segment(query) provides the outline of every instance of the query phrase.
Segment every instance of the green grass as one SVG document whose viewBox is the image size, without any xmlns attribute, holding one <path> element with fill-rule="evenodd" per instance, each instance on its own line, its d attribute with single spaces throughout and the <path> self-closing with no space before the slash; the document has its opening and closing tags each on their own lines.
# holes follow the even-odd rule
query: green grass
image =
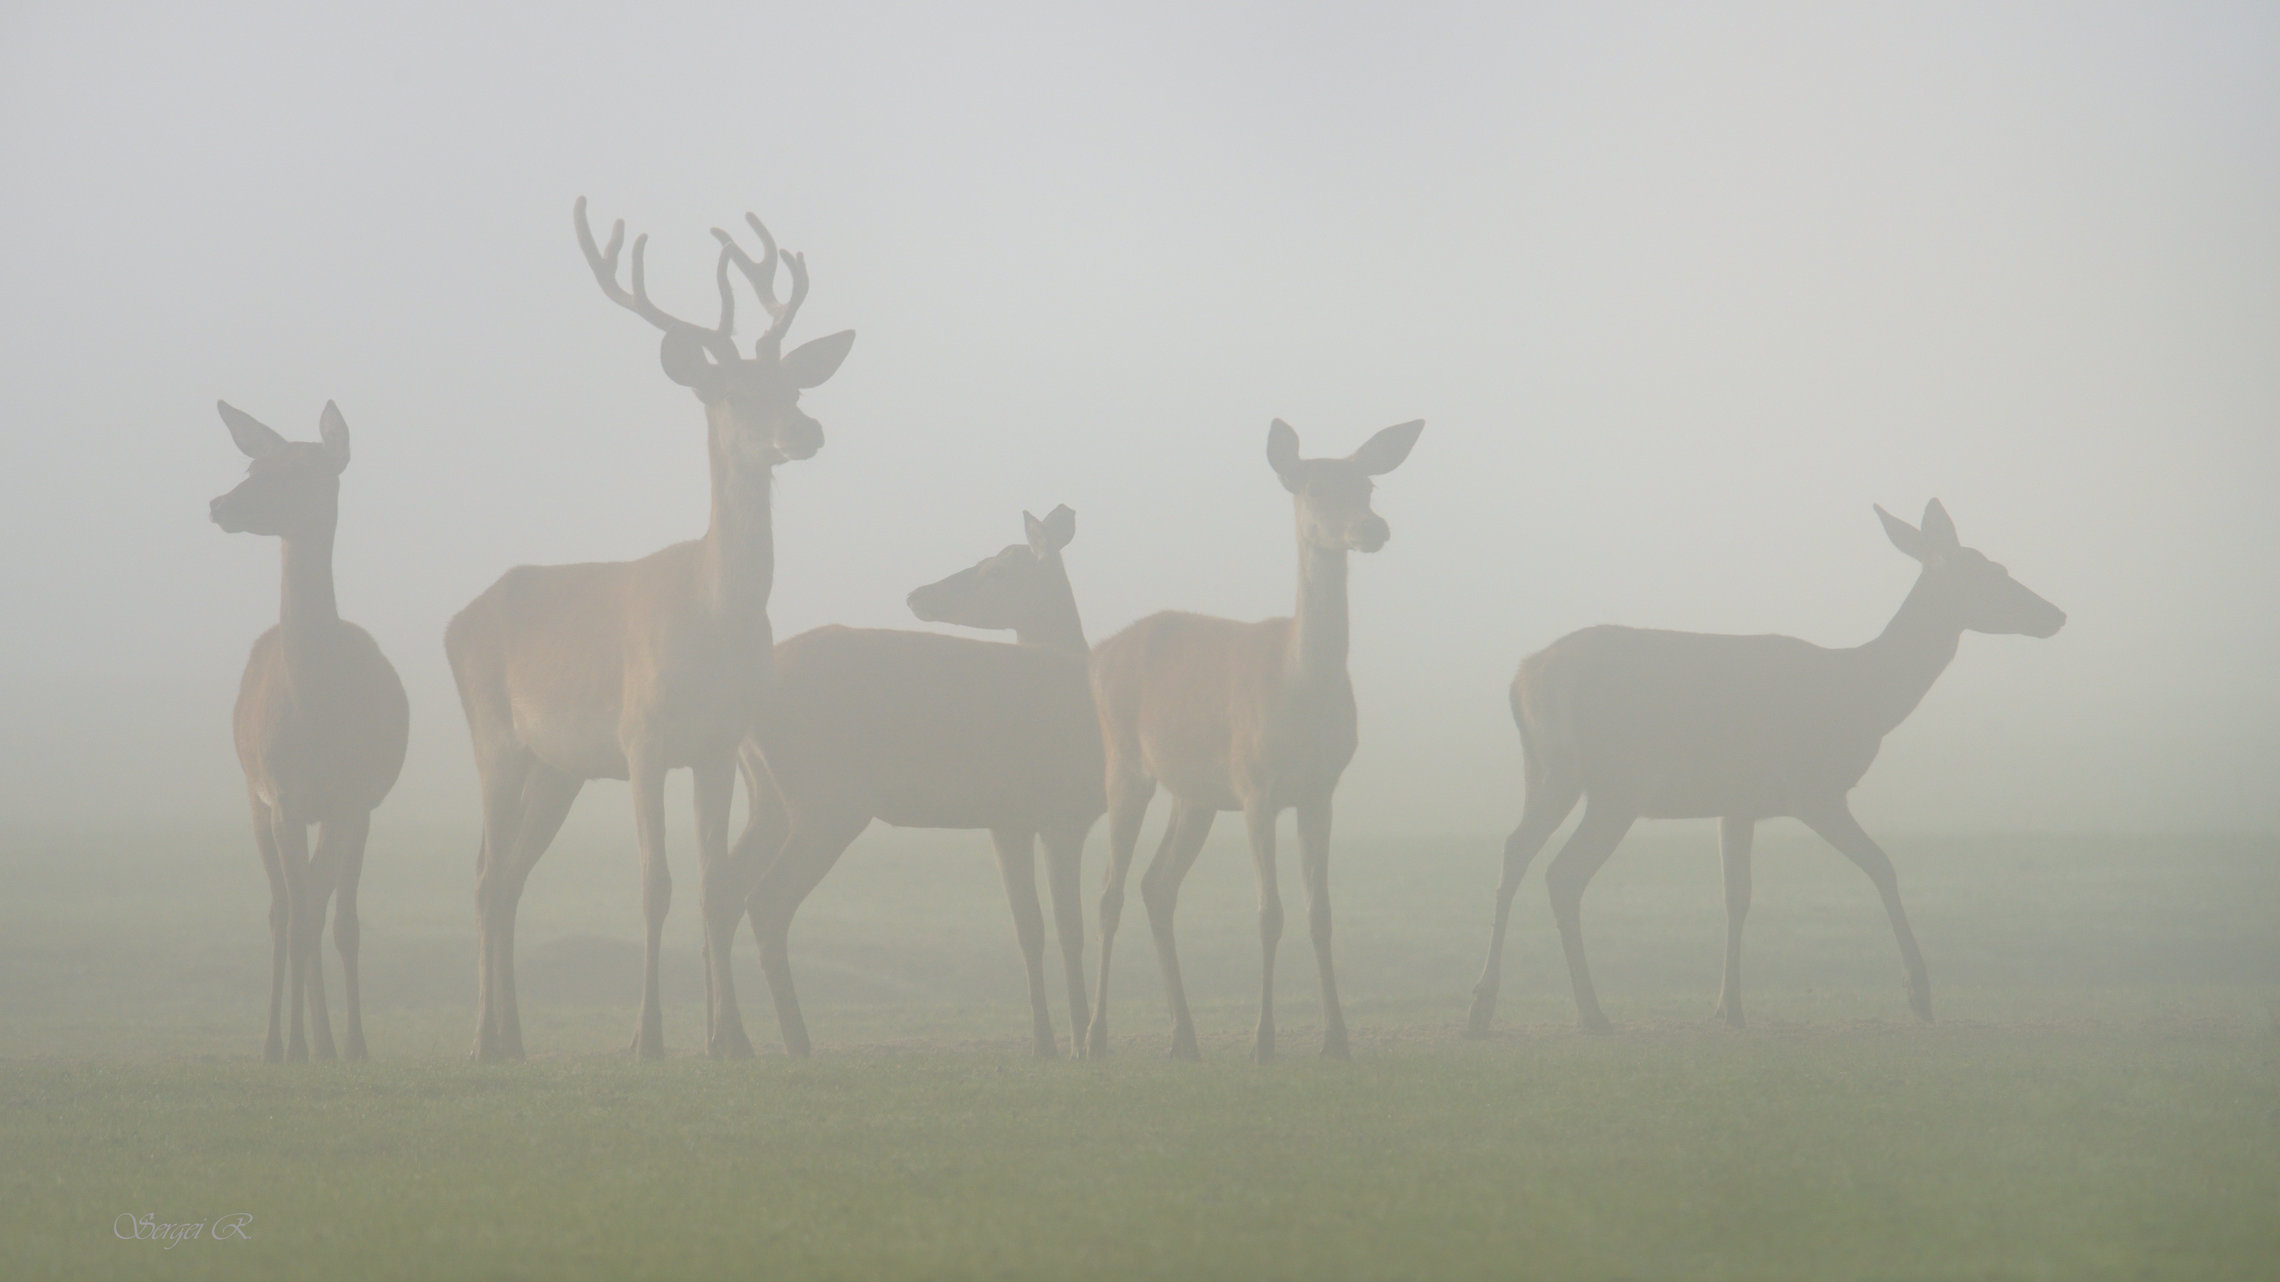
<svg viewBox="0 0 2280 1282">
<path fill-rule="evenodd" d="M 1882 916 L 1857 874 L 1807 843 L 1768 833 L 1750 939 L 1750 1030 L 1709 1026 L 1722 921 L 1707 834 L 1684 830 L 1625 850 L 1586 906 L 1612 1037 L 1577 1035 L 1536 882 L 1523 894 L 1497 1036 L 1457 1037 L 1483 929 L 1494 842 L 1350 843 L 1338 923 L 1354 1062 L 1318 1063 L 1312 967 L 1302 930 L 1285 940 L 1280 1063 L 1247 1062 L 1256 960 L 1247 872 L 1238 851 L 1213 850 L 1191 881 L 1180 922 L 1207 1062 L 1165 1063 L 1164 1014 L 1143 923 L 1131 918 L 1118 948 L 1117 1057 L 1096 1063 L 1030 1061 L 1018 967 L 993 870 L 979 840 L 870 838 L 817 897 L 794 939 L 819 1057 L 717 1065 L 697 1057 L 692 913 L 674 918 L 666 1063 L 622 1059 L 633 1025 L 630 872 L 619 852 L 574 843 L 534 881 L 523 928 L 527 1065 L 470 1065 L 464 842 L 377 842 L 365 893 L 370 1064 L 266 1067 L 256 1062 L 266 970 L 260 874 L 231 838 L 202 837 L 154 859 L 143 842 L 0 843 L 17 897 L 0 906 L 0 1278 L 1238 1277 L 1243 1278 L 2272 1278 L 2280 1269 L 2280 866 L 2271 841 L 1969 838 L 1892 842 L 1935 981 L 1938 1024 L 1908 1018 Z M 174 1223 L 250 1213 L 245 1240 L 119 1241 L 118 1216 L 144 1212 Z M 756 1041 L 775 1043 L 745 938 L 743 1001 Z"/>
</svg>

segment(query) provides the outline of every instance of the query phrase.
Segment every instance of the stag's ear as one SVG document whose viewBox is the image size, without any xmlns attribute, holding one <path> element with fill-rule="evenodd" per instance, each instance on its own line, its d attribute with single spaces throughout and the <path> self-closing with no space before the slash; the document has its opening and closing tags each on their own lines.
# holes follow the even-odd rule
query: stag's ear
<svg viewBox="0 0 2280 1282">
<path fill-rule="evenodd" d="M 1075 533 L 1075 514 L 1069 507 L 1060 504 L 1042 520 L 1024 511 L 1025 527 L 1030 548 L 1041 559 L 1058 553 L 1072 541 Z"/>
<path fill-rule="evenodd" d="M 236 445 L 249 458 L 259 459 L 283 449 L 288 443 L 275 431 L 224 401 L 217 401 L 217 408 Z"/>
<path fill-rule="evenodd" d="M 1378 431 L 1349 457 L 1367 474 L 1378 475 L 1393 470 L 1405 460 L 1421 433 L 1424 420 L 1414 420 Z"/>
<path fill-rule="evenodd" d="M 1930 548 L 1936 552 L 1955 552 L 1960 546 L 1954 523 L 1939 500 L 1935 498 L 1928 502 L 1919 528 Z"/>
<path fill-rule="evenodd" d="M 855 339 L 854 330 L 846 330 L 806 342 L 782 358 L 781 367 L 795 387 L 806 389 L 820 385 L 832 377 L 848 354 Z"/>
<path fill-rule="evenodd" d="M 687 330 L 675 329 L 667 331 L 661 342 L 660 358 L 664 371 L 673 382 L 696 391 L 701 398 L 709 402 L 717 395 L 720 384 L 720 369 L 708 354 L 706 341 L 700 336 Z"/>
<path fill-rule="evenodd" d="M 350 460 L 350 434 L 344 418 L 334 401 L 328 400 L 320 417 L 320 437 L 336 471 L 344 470 Z"/>
<path fill-rule="evenodd" d="M 1286 487 L 1295 493 L 1299 487 L 1299 439 L 1294 429 L 1277 417 L 1271 423 L 1267 443 L 1267 459 Z"/>
<path fill-rule="evenodd" d="M 1925 537 L 1917 528 L 1894 516 L 1877 504 L 1875 510 L 1881 521 L 1890 540 L 1897 549 L 1920 562 L 1926 560 L 1930 554 Z"/>
</svg>

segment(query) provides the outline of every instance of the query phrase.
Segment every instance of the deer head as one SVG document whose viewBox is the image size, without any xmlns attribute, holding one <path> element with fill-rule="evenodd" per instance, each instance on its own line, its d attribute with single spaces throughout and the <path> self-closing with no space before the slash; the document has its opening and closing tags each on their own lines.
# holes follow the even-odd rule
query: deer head
<svg viewBox="0 0 2280 1282">
<path fill-rule="evenodd" d="M 1060 553 L 1074 537 L 1075 513 L 1063 504 L 1042 520 L 1024 511 L 1027 542 L 1013 544 L 956 574 L 913 590 L 906 601 L 918 619 L 980 629 L 1042 632 L 1053 625 L 1070 589 Z"/>
<path fill-rule="evenodd" d="M 1960 545 L 1954 524 L 1937 498 L 1928 503 L 1920 526 L 1911 526 L 1878 506 L 1876 510 L 1893 545 L 1923 565 L 1921 582 L 1962 629 L 1993 634 L 2020 634 L 2046 639 L 2060 630 L 2066 619 L 2065 613 L 2012 578 L 2005 568 L 1977 551 Z"/>
<path fill-rule="evenodd" d="M 1372 477 L 1392 470 L 1404 461 L 1424 428 L 1420 419 L 1381 430 L 1345 459 L 1300 459 L 1297 432 L 1278 418 L 1271 425 L 1267 445 L 1267 459 L 1285 487 L 1295 496 L 1300 538 L 1307 546 L 1326 551 L 1376 552 L 1390 539 L 1389 526 L 1371 509 Z"/>
<path fill-rule="evenodd" d="M 291 537 L 329 533 L 336 523 L 339 477 L 351 457 L 348 427 L 336 405 L 328 400 L 320 420 L 321 443 L 287 441 L 279 433 L 225 402 L 217 402 L 218 410 L 238 448 L 251 460 L 245 481 L 210 503 L 210 518 L 226 532 Z"/>
<path fill-rule="evenodd" d="M 745 215 L 765 250 L 757 262 L 724 229 L 712 229 L 721 246 L 715 274 L 720 297 L 719 322 L 708 329 L 666 314 L 647 296 L 644 266 L 645 235 L 635 238 L 632 249 L 629 290 L 617 284 L 617 267 L 625 229 L 623 220 L 616 221 L 606 248 L 598 247 L 588 224 L 585 197 L 579 197 L 574 210 L 579 244 L 605 296 L 662 330 L 661 362 L 670 380 L 691 389 L 706 407 L 716 447 L 737 470 L 767 470 L 782 461 L 811 457 L 823 444 L 822 426 L 799 408 L 799 394 L 830 379 L 847 355 L 855 336 L 851 329 L 816 339 L 784 354 L 782 341 L 807 294 L 808 278 L 803 254 L 780 254 L 772 236 L 754 214 Z M 732 264 L 747 277 L 772 321 L 747 358 L 734 343 L 735 299 L 729 270 Z M 779 267 L 789 270 L 790 290 L 781 302 L 774 293 Z"/>
</svg>

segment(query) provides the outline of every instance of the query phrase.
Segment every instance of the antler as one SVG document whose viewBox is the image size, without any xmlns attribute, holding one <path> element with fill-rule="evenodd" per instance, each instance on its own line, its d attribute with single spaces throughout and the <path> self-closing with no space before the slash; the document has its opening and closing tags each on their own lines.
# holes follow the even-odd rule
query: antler
<svg viewBox="0 0 2280 1282">
<path fill-rule="evenodd" d="M 765 252 L 762 259 L 755 262 L 728 232 L 716 227 L 711 230 L 723 247 L 724 261 L 732 259 L 752 284 L 763 307 L 772 317 L 771 328 L 756 341 L 756 354 L 772 356 L 780 355 L 782 339 L 806 296 L 809 284 L 803 253 L 780 254 L 775 240 L 757 216 L 749 211 L 745 219 L 760 239 Z M 779 303 L 775 297 L 774 284 L 779 262 L 789 267 L 792 288 L 787 299 Z"/>
<path fill-rule="evenodd" d="M 729 360 L 738 359 L 733 340 L 734 298 L 728 273 L 729 253 L 725 248 L 716 266 L 716 279 L 722 300 L 718 325 L 709 329 L 667 314 L 650 299 L 646 291 L 644 259 L 646 233 L 633 241 L 630 275 L 631 293 L 617 285 L 618 258 L 624 241 L 625 224 L 622 219 L 615 221 L 607 247 L 598 249 L 588 223 L 585 197 L 581 196 L 575 202 L 575 221 L 580 246 L 604 294 L 614 302 L 638 315 L 666 333 L 684 332 L 699 338 L 718 355 Z"/>
</svg>

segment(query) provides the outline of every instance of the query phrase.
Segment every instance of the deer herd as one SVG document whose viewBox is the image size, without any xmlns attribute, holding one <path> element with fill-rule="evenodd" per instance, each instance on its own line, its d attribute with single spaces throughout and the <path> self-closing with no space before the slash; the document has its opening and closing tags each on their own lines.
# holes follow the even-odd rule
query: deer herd
<svg viewBox="0 0 2280 1282">
<path fill-rule="evenodd" d="M 1275 963 L 1284 917 L 1275 856 L 1278 815 L 1295 809 L 1307 922 L 1323 1006 L 1323 1055 L 1348 1054 L 1333 962 L 1329 859 L 1333 793 L 1358 744 L 1349 667 L 1348 555 L 1382 548 L 1390 528 L 1372 507 L 1373 480 L 1406 460 L 1424 423 L 1386 427 L 1345 458 L 1302 458 L 1297 432 L 1278 419 L 1267 432 L 1267 464 L 1294 501 L 1299 578 L 1293 615 L 1251 623 L 1165 610 L 1089 647 L 1062 554 L 1076 533 L 1073 511 L 1025 517 L 1025 539 L 907 596 L 919 620 L 1013 633 L 1010 643 L 916 631 L 824 627 L 775 643 L 767 611 L 775 566 L 770 493 L 776 466 L 815 455 L 825 438 L 799 396 L 833 377 L 853 346 L 851 330 L 784 347 L 809 286 L 806 264 L 747 214 L 760 256 L 717 227 L 719 316 L 710 328 L 669 315 L 649 299 L 640 236 L 621 285 L 622 220 L 598 247 L 579 199 L 576 238 L 604 295 L 659 330 L 665 375 L 696 394 L 707 423 L 711 510 L 704 536 L 627 562 L 513 567 L 451 619 L 443 638 L 473 745 L 483 816 L 477 871 L 476 1059 L 523 1057 L 514 968 L 515 913 L 526 881 L 588 779 L 631 783 L 646 935 L 635 1055 L 664 1054 L 658 956 L 673 887 L 665 856 L 664 776 L 679 767 L 693 774 L 709 1054 L 751 1056 L 729 966 L 731 942 L 749 915 L 787 1052 L 811 1049 L 790 969 L 788 934 L 797 909 L 869 823 L 990 832 L 1027 973 L 1035 1053 L 1055 1056 L 1034 853 L 1042 845 L 1076 1053 L 1108 1054 L 1109 965 L 1144 814 L 1160 786 L 1171 811 L 1140 888 L 1172 1021 L 1171 1055 L 1198 1056 L 1173 933 L 1179 889 L 1221 810 L 1241 812 L 1257 879 L 1261 982 L 1255 1056 L 1273 1057 Z M 1724 636 L 1601 626 L 1572 633 L 1522 660 L 1508 695 L 1525 754 L 1525 810 L 1506 844 L 1486 962 L 1473 994 L 1468 1031 L 1485 1034 L 1494 1014 L 1512 897 L 1527 867 L 1581 799 L 1585 811 L 1545 876 L 1582 1026 L 1606 1030 L 1579 933 L 1582 891 L 1637 818 L 1718 818 L 1729 924 L 1718 1016 L 1741 1025 L 1740 937 L 1750 901 L 1752 829 L 1762 818 L 1796 817 L 1868 874 L 1890 919 L 1914 1013 L 1930 1018 L 1929 984 L 1888 857 L 1851 816 L 1847 795 L 1972 631 L 2050 637 L 2065 616 L 1959 538 L 1936 499 L 1913 526 L 1877 508 L 1890 541 L 1921 566 L 1915 585 L 1877 638 L 1845 650 L 1780 636 Z M 265 1060 L 334 1058 L 320 947 L 328 902 L 344 977 L 346 1058 L 363 1059 L 356 897 L 371 814 L 398 778 L 407 745 L 407 695 L 371 636 L 336 612 L 331 553 L 350 432 L 337 406 L 324 406 L 318 443 L 292 442 L 225 402 L 219 413 L 250 464 L 245 481 L 210 505 L 216 525 L 282 540 L 281 617 L 253 646 L 235 707 L 234 735 L 271 896 L 272 973 Z M 1110 829 L 1096 981 L 1088 1004 L 1080 882 L 1082 846 L 1104 812 Z M 748 354 L 734 340 L 739 276 L 769 318 Z M 740 772 L 750 800 L 745 830 L 730 839 L 731 798 Z"/>
</svg>

